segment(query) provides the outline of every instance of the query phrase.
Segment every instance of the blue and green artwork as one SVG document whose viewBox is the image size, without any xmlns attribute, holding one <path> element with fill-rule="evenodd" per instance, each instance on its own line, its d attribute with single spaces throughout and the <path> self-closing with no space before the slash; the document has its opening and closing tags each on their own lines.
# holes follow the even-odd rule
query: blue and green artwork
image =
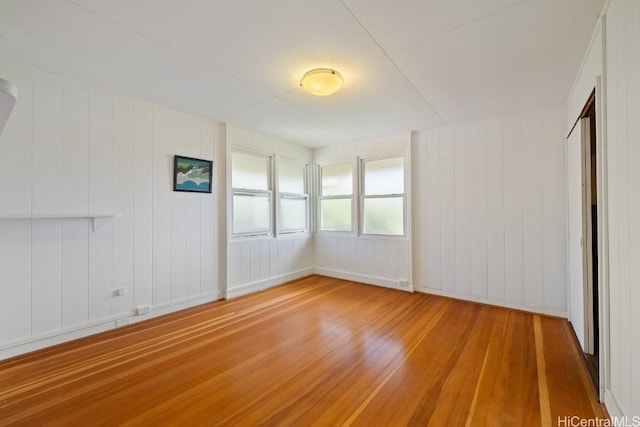
<svg viewBox="0 0 640 427">
<path fill-rule="evenodd" d="M 212 165 L 212 161 L 180 156 L 174 156 L 174 191 L 200 192 L 207 193 L 211 193 L 211 185 Z"/>
</svg>

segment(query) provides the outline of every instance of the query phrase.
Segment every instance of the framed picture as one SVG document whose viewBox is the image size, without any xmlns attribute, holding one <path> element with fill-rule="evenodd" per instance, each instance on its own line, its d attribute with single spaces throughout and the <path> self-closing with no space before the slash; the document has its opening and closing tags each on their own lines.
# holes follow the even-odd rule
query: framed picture
<svg viewBox="0 0 640 427">
<path fill-rule="evenodd" d="M 174 155 L 174 184 L 173 191 L 212 193 L 212 161 Z"/>
</svg>

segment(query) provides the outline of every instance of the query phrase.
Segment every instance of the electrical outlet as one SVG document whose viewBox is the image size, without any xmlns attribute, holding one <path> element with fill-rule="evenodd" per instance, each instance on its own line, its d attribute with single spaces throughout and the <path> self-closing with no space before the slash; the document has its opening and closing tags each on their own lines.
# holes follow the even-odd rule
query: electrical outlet
<svg viewBox="0 0 640 427">
<path fill-rule="evenodd" d="M 138 316 L 149 313 L 151 308 L 149 305 L 143 305 L 135 308 L 135 315 Z"/>
</svg>

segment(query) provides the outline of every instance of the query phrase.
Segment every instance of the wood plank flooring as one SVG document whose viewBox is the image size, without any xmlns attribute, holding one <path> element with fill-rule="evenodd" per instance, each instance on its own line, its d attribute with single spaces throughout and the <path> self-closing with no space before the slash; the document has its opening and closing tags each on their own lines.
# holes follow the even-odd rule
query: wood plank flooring
<svg viewBox="0 0 640 427">
<path fill-rule="evenodd" d="M 90 425 L 369 426 L 527 426 L 556 425 L 559 417 L 605 418 L 604 409 L 596 402 L 594 391 L 565 320 L 422 294 L 414 294 L 318 276 L 313 276 L 272 289 L 229 301 L 216 302 L 30 354 L 0 362 L 0 425 Z"/>
</svg>

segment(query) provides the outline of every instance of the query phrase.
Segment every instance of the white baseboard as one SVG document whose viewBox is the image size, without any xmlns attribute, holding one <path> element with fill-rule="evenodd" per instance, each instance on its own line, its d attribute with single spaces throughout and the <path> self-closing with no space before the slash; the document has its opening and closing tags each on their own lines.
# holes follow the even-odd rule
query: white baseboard
<svg viewBox="0 0 640 427">
<path fill-rule="evenodd" d="M 307 268 L 288 273 L 249 283 L 227 289 L 225 294 L 225 298 L 230 299 L 241 296 L 260 291 L 294 280 L 313 274 L 313 268 Z"/>
<path fill-rule="evenodd" d="M 347 280 L 395 289 L 401 290 L 409 292 L 414 292 L 414 288 L 410 283 L 406 286 L 401 285 L 401 280 L 399 279 L 384 278 L 348 272 L 323 268 L 314 268 L 313 270 L 315 274 Z"/>
<path fill-rule="evenodd" d="M 620 418 L 624 417 L 624 414 L 614 395 L 610 389 L 605 389 L 604 403 L 606 408 L 611 418 Z M 631 425 L 633 424 L 628 424 Z"/>
<path fill-rule="evenodd" d="M 149 313 L 139 316 L 135 315 L 134 309 L 127 313 L 123 313 L 95 320 L 56 331 L 13 342 L 0 346 L 0 360 L 2 360 L 55 345 L 103 332 L 123 326 L 184 309 L 217 300 L 222 298 L 222 292 L 216 292 L 183 299 L 168 303 L 152 306 Z"/>
<path fill-rule="evenodd" d="M 530 306 L 522 304 L 499 300 L 457 294 L 453 292 L 446 291 L 420 286 L 416 286 L 416 291 L 429 294 L 441 296 L 466 301 L 508 308 L 547 315 L 558 317 L 567 318 L 567 314 L 566 310 L 555 309 L 551 308 L 535 306 Z"/>
</svg>

